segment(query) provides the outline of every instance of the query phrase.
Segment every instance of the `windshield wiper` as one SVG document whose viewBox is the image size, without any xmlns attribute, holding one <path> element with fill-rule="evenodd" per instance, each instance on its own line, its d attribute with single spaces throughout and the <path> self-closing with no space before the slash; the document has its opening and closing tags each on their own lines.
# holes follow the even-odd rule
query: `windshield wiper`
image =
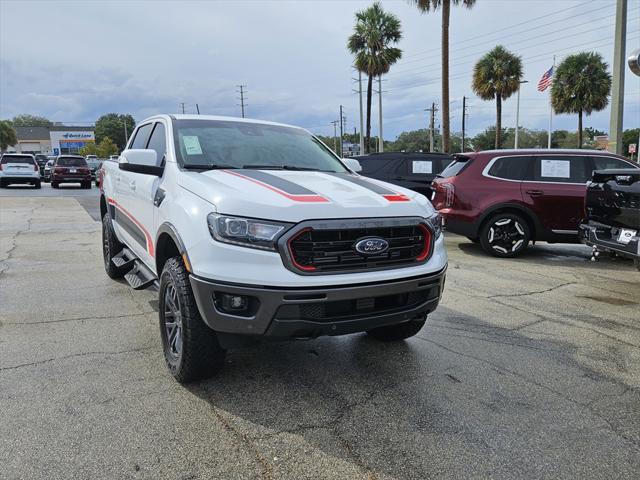
<svg viewBox="0 0 640 480">
<path fill-rule="evenodd" d="M 316 168 L 310 167 L 302 167 L 290 165 L 283 165 L 279 166 L 275 165 L 243 165 L 242 168 L 244 169 L 269 170 L 281 170 L 304 171 L 311 171 L 330 172 L 334 172 L 331 170 L 324 170 Z"/>
<path fill-rule="evenodd" d="M 207 165 L 187 164 L 183 164 L 182 168 L 190 170 L 204 170 L 227 169 L 236 169 L 239 168 L 234 166 L 228 165 Z"/>
</svg>

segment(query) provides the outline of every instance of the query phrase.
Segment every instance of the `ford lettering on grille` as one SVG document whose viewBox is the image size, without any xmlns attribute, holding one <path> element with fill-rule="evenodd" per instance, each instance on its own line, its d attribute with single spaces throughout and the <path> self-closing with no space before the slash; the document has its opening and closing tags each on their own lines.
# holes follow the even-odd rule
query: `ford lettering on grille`
<svg viewBox="0 0 640 480">
<path fill-rule="evenodd" d="M 386 240 L 381 238 L 374 237 L 372 238 L 366 238 L 359 241 L 355 244 L 355 250 L 359 253 L 366 256 L 373 255 L 377 255 L 386 252 L 389 248 L 389 244 Z"/>
</svg>

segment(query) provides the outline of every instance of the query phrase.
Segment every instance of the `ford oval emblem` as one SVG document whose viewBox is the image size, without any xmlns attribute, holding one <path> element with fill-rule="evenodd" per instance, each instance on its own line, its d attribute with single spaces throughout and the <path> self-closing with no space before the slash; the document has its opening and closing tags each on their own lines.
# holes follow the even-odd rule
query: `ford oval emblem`
<svg viewBox="0 0 640 480">
<path fill-rule="evenodd" d="M 370 237 L 359 240 L 355 245 L 355 250 L 362 255 L 369 256 L 381 254 L 387 251 L 389 247 L 389 243 L 385 239 L 377 237 Z"/>
</svg>

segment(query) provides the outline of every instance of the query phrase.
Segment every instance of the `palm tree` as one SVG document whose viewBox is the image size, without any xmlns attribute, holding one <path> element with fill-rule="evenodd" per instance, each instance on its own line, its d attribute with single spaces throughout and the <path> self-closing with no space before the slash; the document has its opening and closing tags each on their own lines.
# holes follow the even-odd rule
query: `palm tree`
<svg viewBox="0 0 640 480">
<path fill-rule="evenodd" d="M 507 50 L 503 46 L 498 45 L 479 60 L 474 67 L 472 86 L 473 91 L 484 100 L 496 99 L 496 114 L 495 149 L 501 148 L 502 126 L 501 122 L 502 112 L 502 100 L 508 98 L 518 91 L 523 72 L 521 58 Z"/>
<path fill-rule="evenodd" d="M 556 113 L 578 113 L 578 148 L 582 148 L 583 141 L 582 114 L 590 115 L 594 111 L 601 111 L 607 106 L 612 82 L 611 76 L 607 70 L 608 66 L 599 53 L 593 52 L 583 52 L 568 56 L 557 68 L 554 73 L 551 94 L 551 103 Z"/>
<path fill-rule="evenodd" d="M 9 121 L 0 121 L 0 152 L 5 150 L 9 146 L 17 144 L 17 138 L 15 129 Z"/>
<path fill-rule="evenodd" d="M 451 4 L 456 5 L 461 4 L 467 8 L 471 8 L 475 4 L 476 0 L 408 0 L 417 6 L 420 11 L 425 12 L 434 11 L 442 6 L 442 24 L 441 39 L 442 61 L 442 130 L 443 152 L 450 152 L 450 129 L 449 100 L 449 34 L 450 12 Z"/>
<path fill-rule="evenodd" d="M 400 21 L 395 15 L 385 12 L 378 1 L 370 7 L 356 13 L 356 23 L 354 27 L 354 33 L 349 37 L 347 46 L 349 50 L 355 57 L 355 66 L 359 71 L 368 75 L 367 94 L 366 132 L 365 149 L 367 154 L 370 150 L 372 84 L 373 78 L 388 72 L 391 66 L 401 58 L 402 51 L 389 45 L 397 43 L 402 37 L 400 26 Z"/>
</svg>

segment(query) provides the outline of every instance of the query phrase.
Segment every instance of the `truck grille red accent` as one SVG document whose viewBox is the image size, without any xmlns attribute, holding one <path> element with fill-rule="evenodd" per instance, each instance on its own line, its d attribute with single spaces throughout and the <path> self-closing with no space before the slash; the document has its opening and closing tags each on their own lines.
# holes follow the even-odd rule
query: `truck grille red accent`
<svg viewBox="0 0 640 480">
<path fill-rule="evenodd" d="M 399 267 L 424 262 L 432 255 L 432 232 L 422 223 L 417 225 L 342 229 L 319 229 L 305 228 L 288 240 L 288 247 L 292 262 L 297 269 L 312 273 L 368 270 Z M 356 242 L 367 237 L 377 237 L 385 239 L 389 244 L 389 249 L 380 254 L 368 256 L 358 253 L 354 247 Z"/>
</svg>

